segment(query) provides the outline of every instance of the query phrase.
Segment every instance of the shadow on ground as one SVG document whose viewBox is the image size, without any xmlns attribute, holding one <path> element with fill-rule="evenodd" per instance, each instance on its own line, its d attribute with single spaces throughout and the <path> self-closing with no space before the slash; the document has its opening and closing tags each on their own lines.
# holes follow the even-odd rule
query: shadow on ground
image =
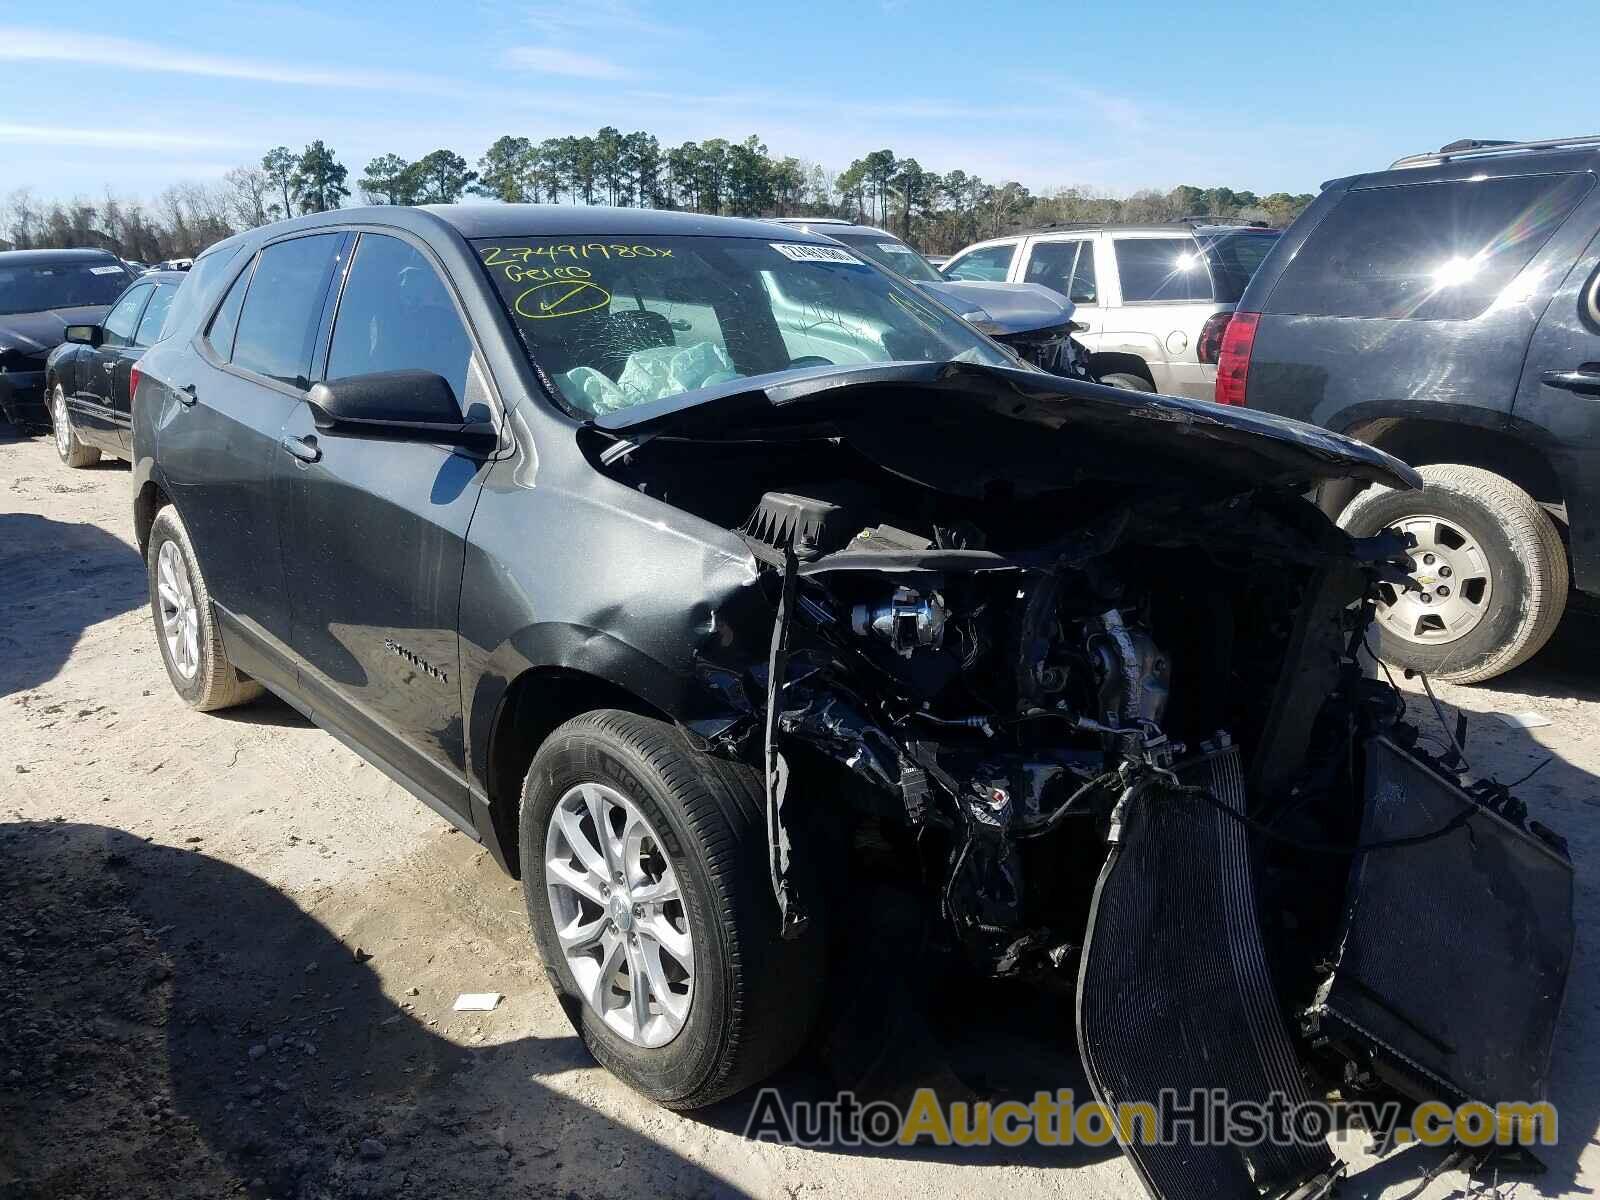
<svg viewBox="0 0 1600 1200">
<path fill-rule="evenodd" d="M 32 513 L 0 513 L 0 611 L 6 618 L 0 625 L 0 696 L 28 690 L 55 677 L 86 628 L 147 603 L 145 566 L 131 547 L 94 524 L 61 522 Z"/>
<path fill-rule="evenodd" d="M 0 1142 L 0 1197 L 212 1198 L 237 1192 L 256 1197 L 453 1196 L 599 1195 L 722 1196 L 739 1194 L 715 1176 L 538 1081 L 590 1063 L 575 1036 L 466 1049 L 441 1038 L 382 990 L 374 972 L 301 908 L 259 878 L 198 852 L 154 845 L 116 829 L 58 823 L 12 823 L 0 829 Z M 482 1071 L 518 1081 L 515 1112 L 486 1103 L 474 1081 Z"/>
</svg>

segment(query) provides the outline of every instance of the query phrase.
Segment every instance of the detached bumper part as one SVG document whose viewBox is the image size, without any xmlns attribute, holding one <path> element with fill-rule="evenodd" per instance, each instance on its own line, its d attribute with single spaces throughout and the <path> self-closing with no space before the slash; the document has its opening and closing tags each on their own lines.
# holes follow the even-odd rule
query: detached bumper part
<svg viewBox="0 0 1600 1200">
<path fill-rule="evenodd" d="M 1471 808 L 1472 814 L 1459 829 L 1420 844 L 1362 855 L 1353 867 L 1337 961 L 1309 1016 L 1317 1033 L 1371 1066 L 1386 1083 L 1414 1099 L 1461 1103 L 1538 1102 L 1546 1097 L 1552 1046 L 1574 944 L 1572 863 L 1546 842 L 1481 806 L 1384 738 L 1368 742 L 1363 843 L 1408 837 L 1437 829 Z"/>
<path fill-rule="evenodd" d="M 1079 978 L 1077 1018 L 1080 1050 L 1094 1095 L 1113 1118 L 1122 1104 L 1144 1102 L 1157 1107 L 1164 1091 L 1186 1104 L 1194 1093 L 1225 1089 L 1230 1100 L 1266 1103 L 1276 1092 L 1290 1105 L 1309 1100 L 1269 976 L 1256 911 L 1246 828 L 1201 799 L 1157 787 L 1131 801 L 1096 888 Z M 1170 1200 L 1325 1194 L 1337 1163 L 1327 1146 L 1154 1144 L 1126 1141 L 1118 1140 L 1152 1195 Z M 1242 811 L 1245 791 L 1238 750 L 1230 747 L 1179 768 L 1183 782 L 1203 786 L 1236 811 Z"/>
</svg>

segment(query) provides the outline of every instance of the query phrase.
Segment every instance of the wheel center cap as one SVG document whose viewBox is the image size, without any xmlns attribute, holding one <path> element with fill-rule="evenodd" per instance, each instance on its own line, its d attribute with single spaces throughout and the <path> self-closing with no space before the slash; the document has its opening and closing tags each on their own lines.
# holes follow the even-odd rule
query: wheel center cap
<svg viewBox="0 0 1600 1200">
<path fill-rule="evenodd" d="M 626 895 L 619 891 L 613 892 L 608 901 L 607 908 L 612 920 L 623 933 L 631 930 L 633 923 L 633 917 L 632 906 Z"/>
</svg>

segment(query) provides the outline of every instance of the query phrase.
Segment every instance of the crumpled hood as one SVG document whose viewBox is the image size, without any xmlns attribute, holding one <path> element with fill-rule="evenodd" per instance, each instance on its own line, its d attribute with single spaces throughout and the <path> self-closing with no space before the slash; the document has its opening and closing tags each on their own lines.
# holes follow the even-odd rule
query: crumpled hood
<svg viewBox="0 0 1600 1200">
<path fill-rule="evenodd" d="M 1065 296 L 1041 284 L 963 281 L 930 282 L 918 281 L 915 285 L 935 297 L 964 317 L 973 312 L 985 313 L 984 319 L 968 318 L 971 324 L 992 337 L 1003 337 L 1043 330 L 1060 330 L 1072 321 L 1075 307 Z"/>
<path fill-rule="evenodd" d="M 70 324 L 98 324 L 109 309 L 109 305 L 86 305 L 24 313 L 0 315 L 0 351 L 19 350 L 24 354 L 41 356 L 64 341 L 66 327 Z"/>
<path fill-rule="evenodd" d="M 1408 465 L 1374 447 L 1312 425 L 1241 408 L 1182 398 L 1128 391 L 1037 371 L 960 362 L 900 362 L 842 369 L 830 367 L 736 381 L 597 416 L 590 425 L 636 444 L 661 436 L 699 440 L 773 440 L 838 437 L 886 469 L 950 494 L 984 496 L 1000 485 L 1018 496 L 1051 492 L 1092 481 L 1159 489 L 1210 483 L 1298 488 L 1329 480 L 1352 479 L 1403 489 L 1420 488 L 1421 479 Z"/>
</svg>

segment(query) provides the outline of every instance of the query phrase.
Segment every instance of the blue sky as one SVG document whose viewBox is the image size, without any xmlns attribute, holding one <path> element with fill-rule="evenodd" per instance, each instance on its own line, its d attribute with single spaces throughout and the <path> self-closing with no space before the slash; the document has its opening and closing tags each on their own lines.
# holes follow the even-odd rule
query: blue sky
<svg viewBox="0 0 1600 1200">
<path fill-rule="evenodd" d="M 773 6 L 728 0 L 568 0 L 556 3 L 420 0 L 317 6 L 242 0 L 173 0 L 145 5 L 0 1 L 0 195 L 27 184 L 42 198 L 99 197 L 110 182 L 120 194 L 148 198 L 175 181 L 211 179 L 275 146 L 324 138 L 357 178 L 368 158 L 390 151 L 412 159 L 443 145 L 474 159 L 503 132 L 538 138 L 613 126 L 653 131 L 665 142 L 759 133 L 774 154 L 795 154 L 838 170 L 865 152 L 886 146 L 932 170 L 966 169 L 991 180 L 1018 179 L 1038 191 L 1072 183 L 1120 192 L 1185 183 L 1292 192 L 1463 136 L 1528 138 L 1587 132 L 1597 123 L 1582 100 L 1600 20 L 1591 0 L 1564 0 L 1524 10 L 1470 0 L 1384 4 L 1207 6 L 1139 0 L 1105 4 L 806 0 Z"/>
</svg>

